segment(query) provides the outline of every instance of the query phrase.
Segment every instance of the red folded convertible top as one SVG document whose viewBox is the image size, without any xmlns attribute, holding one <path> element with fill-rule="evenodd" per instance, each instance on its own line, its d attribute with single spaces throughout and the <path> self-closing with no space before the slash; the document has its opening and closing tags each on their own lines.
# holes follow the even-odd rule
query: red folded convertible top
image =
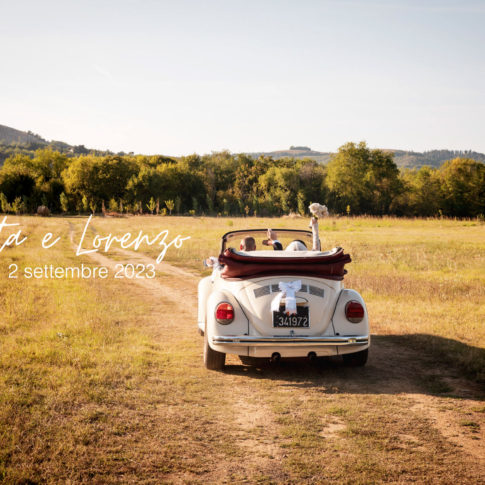
<svg viewBox="0 0 485 485">
<path fill-rule="evenodd" d="M 254 256 L 237 253 L 233 248 L 227 248 L 219 257 L 219 262 L 224 266 L 221 273 L 223 279 L 234 278 L 245 279 L 253 277 L 294 275 L 309 276 L 333 280 L 343 280 L 346 271 L 344 268 L 345 264 L 350 263 L 351 259 L 350 255 L 344 253 L 343 248 L 338 248 L 330 254 L 320 254 L 313 256 L 299 256 L 289 257 L 286 253 L 284 257 L 279 257 L 273 252 L 271 257 L 259 256 Z"/>
</svg>

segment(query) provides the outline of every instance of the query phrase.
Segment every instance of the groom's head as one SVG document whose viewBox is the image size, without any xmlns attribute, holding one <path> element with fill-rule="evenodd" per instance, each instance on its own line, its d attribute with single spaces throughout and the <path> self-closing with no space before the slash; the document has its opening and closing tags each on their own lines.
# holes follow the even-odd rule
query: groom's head
<svg viewBox="0 0 485 485">
<path fill-rule="evenodd" d="M 241 240 L 240 247 L 241 250 L 246 251 L 252 251 L 256 250 L 256 245 L 255 240 L 252 236 L 247 236 Z"/>
</svg>

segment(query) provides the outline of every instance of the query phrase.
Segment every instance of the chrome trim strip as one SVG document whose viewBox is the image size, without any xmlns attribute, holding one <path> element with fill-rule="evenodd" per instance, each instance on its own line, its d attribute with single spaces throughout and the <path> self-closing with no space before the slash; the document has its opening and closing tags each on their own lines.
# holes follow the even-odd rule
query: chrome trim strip
<svg viewBox="0 0 485 485">
<path fill-rule="evenodd" d="M 243 335 L 241 336 L 212 336 L 212 343 L 215 345 L 227 345 L 250 346 L 277 346 L 282 345 L 309 346 L 336 346 L 359 345 L 364 345 L 369 343 L 369 336 L 331 336 L 325 337 L 303 336 L 298 337 L 292 336 L 274 336 L 270 337 L 262 336 L 251 336 Z"/>
</svg>

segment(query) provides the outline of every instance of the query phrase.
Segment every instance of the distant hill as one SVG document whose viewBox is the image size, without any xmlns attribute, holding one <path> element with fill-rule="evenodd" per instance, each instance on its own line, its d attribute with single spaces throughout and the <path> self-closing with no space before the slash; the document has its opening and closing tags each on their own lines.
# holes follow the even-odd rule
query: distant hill
<svg viewBox="0 0 485 485">
<path fill-rule="evenodd" d="M 398 167 L 407 168 L 418 168 L 425 165 L 436 167 L 440 167 L 445 161 L 458 157 L 470 158 L 480 162 L 485 163 L 485 154 L 480 153 L 468 150 L 463 151 L 451 150 L 435 150 L 427 151 L 422 153 L 418 152 L 388 149 L 383 149 L 384 151 L 394 153 L 394 159 Z M 329 162 L 332 155 L 332 152 L 321 152 L 312 150 L 308 147 L 302 147 L 292 146 L 287 150 L 279 150 L 268 152 L 254 152 L 246 154 L 256 158 L 260 156 L 270 156 L 276 159 L 287 157 L 298 158 L 296 159 L 310 158 L 320 163 L 325 164 Z"/>
<path fill-rule="evenodd" d="M 253 152 L 246 154 L 254 158 L 257 158 L 262 155 L 265 156 L 270 156 L 275 159 L 278 159 L 286 157 L 296 158 L 300 159 L 305 158 L 310 158 L 320 163 L 326 164 L 330 160 L 331 152 L 321 152 L 312 150 L 308 147 L 300 146 L 292 146 L 287 150 L 279 150 L 268 152 Z"/>
<path fill-rule="evenodd" d="M 47 141 L 39 135 L 35 134 L 30 131 L 26 132 L 15 129 L 4 125 L 0 125 L 0 143 L 7 144 L 27 144 L 34 143 L 47 145 Z"/>
<path fill-rule="evenodd" d="M 40 136 L 29 131 L 22 131 L 0 124 L 0 167 L 9 156 L 19 153 L 33 156 L 35 150 L 49 146 L 53 149 L 72 157 L 81 154 L 93 153 L 97 155 L 110 155 L 114 153 L 108 150 L 104 151 L 87 148 L 83 145 L 73 146 L 61 141 L 48 141 Z M 458 157 L 467 157 L 485 164 L 485 154 L 472 151 L 433 150 L 422 153 L 418 152 L 388 149 L 383 150 L 394 153 L 394 159 L 398 167 L 412 168 L 427 165 L 439 167 L 446 161 Z M 299 159 L 308 158 L 312 159 L 319 163 L 326 164 L 330 161 L 332 153 L 316 151 L 307 146 L 291 146 L 286 150 L 277 150 L 269 152 L 252 152 L 246 154 L 256 158 L 260 156 L 270 156 L 274 159 L 280 159 L 286 157 Z M 124 152 L 119 152 L 118 155 L 124 155 Z"/>
<path fill-rule="evenodd" d="M 69 156 L 74 156 L 84 154 L 93 153 L 97 155 L 108 155 L 114 153 L 108 150 L 104 151 L 86 148 L 84 145 L 73 146 L 61 141 L 54 141 L 56 140 L 47 141 L 39 135 L 35 134 L 30 131 L 22 131 L 4 125 L 0 125 L 0 167 L 8 157 L 18 154 L 33 156 L 35 151 L 40 148 L 50 147 L 54 150 L 67 154 Z M 119 155 L 125 155 L 121 151 Z"/>
<path fill-rule="evenodd" d="M 394 160 L 399 167 L 404 167 L 408 168 L 419 167 L 426 165 L 436 167 L 440 167 L 445 161 L 453 159 L 457 157 L 470 158 L 480 162 L 485 163 L 485 154 L 480 153 L 468 150 L 463 151 L 451 150 L 432 150 L 421 153 L 417 152 L 396 150 L 388 150 L 394 153 Z"/>
</svg>

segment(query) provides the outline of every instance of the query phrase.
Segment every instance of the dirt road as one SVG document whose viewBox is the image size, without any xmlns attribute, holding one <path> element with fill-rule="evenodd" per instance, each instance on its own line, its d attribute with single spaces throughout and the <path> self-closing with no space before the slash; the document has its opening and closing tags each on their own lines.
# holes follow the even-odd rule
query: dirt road
<svg viewBox="0 0 485 485">
<path fill-rule="evenodd" d="M 196 332 L 196 275 L 164 263 L 157 267 L 162 274 L 153 280 L 135 279 L 128 282 L 132 291 L 136 292 L 154 323 L 147 331 L 155 341 L 161 341 L 168 354 L 180 355 L 181 347 L 188 349 L 187 356 L 178 361 L 185 374 L 198 372 L 199 397 L 184 398 L 183 388 L 176 404 L 182 424 L 178 448 L 170 448 L 170 466 L 164 468 L 162 481 L 170 483 L 197 482 L 330 483 L 478 483 L 485 479 L 485 407 L 482 388 L 466 379 L 455 368 L 447 367 L 413 348 L 412 336 L 402 346 L 402 339 L 394 336 L 374 335 L 368 365 L 361 369 L 344 368 L 338 359 L 311 364 L 306 362 L 282 362 L 277 365 L 244 366 L 237 358 L 228 356 L 226 371 L 219 373 L 202 370 L 202 340 Z M 88 255 L 94 263 L 113 268 L 121 259 L 125 263 L 155 263 L 150 258 L 134 252 L 117 250 L 109 257 L 99 253 Z M 150 454 L 156 441 L 161 449 L 167 446 L 163 439 L 149 438 L 163 418 L 156 409 L 144 410 L 147 426 L 143 452 Z M 155 480 L 153 474 L 140 469 L 132 475 L 146 481 Z"/>
</svg>

